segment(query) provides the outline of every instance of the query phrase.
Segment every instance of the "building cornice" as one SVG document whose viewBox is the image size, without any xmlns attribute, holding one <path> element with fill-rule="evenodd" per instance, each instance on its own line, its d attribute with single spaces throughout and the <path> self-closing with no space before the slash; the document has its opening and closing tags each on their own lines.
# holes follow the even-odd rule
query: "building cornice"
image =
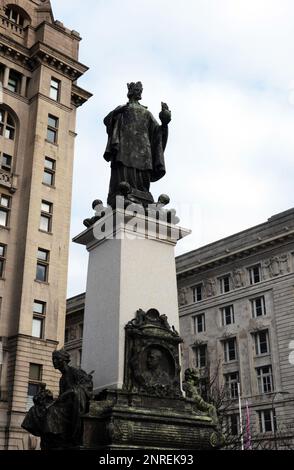
<svg viewBox="0 0 294 470">
<path fill-rule="evenodd" d="M 19 333 L 19 334 L 14 335 L 7 338 L 7 340 L 8 342 L 16 340 L 19 338 L 20 338 L 34 342 L 40 342 L 38 343 L 57 345 L 59 344 L 59 342 L 55 340 L 47 339 L 43 339 L 37 338 L 27 335 Z"/>
<path fill-rule="evenodd" d="M 36 100 L 39 99 L 47 102 L 50 103 L 66 112 L 72 112 L 72 108 L 69 107 L 63 104 L 51 99 L 51 98 L 47 96 L 42 93 L 39 92 L 30 98 L 29 102 L 30 104 Z"/>
<path fill-rule="evenodd" d="M 71 96 L 72 104 L 77 107 L 78 107 L 82 105 L 86 102 L 93 96 L 91 93 L 73 83 Z"/>
<path fill-rule="evenodd" d="M 72 80 L 76 80 L 84 74 L 89 68 L 83 64 L 71 58 L 51 47 L 41 42 L 37 42 L 30 50 L 30 58 L 32 69 L 39 65 L 39 63 L 45 64 L 49 65 L 60 73 L 62 73 L 68 77 Z"/>
<path fill-rule="evenodd" d="M 0 53 L 12 59 L 20 65 L 30 71 L 31 70 L 30 63 L 30 57 L 27 49 L 11 39 L 8 40 L 7 37 L 0 33 Z"/>
<path fill-rule="evenodd" d="M 89 68 L 83 64 L 71 58 L 51 47 L 41 42 L 38 42 L 29 50 L 11 39 L 9 39 L 0 33 L 0 52 L 5 56 L 10 56 L 15 61 L 30 71 L 35 70 L 40 64 L 47 65 L 71 79 L 73 82 L 84 74 Z"/>
<path fill-rule="evenodd" d="M 277 245 L 282 242 L 289 240 L 294 240 L 294 230 L 288 230 L 274 237 L 269 238 L 265 240 L 261 240 L 255 243 L 245 246 L 240 249 L 232 251 L 231 252 L 228 248 L 225 253 L 219 256 L 213 258 L 213 257 L 203 262 L 196 260 L 193 265 L 187 268 L 183 269 L 177 268 L 177 275 L 178 279 L 183 279 L 208 269 L 217 267 L 232 261 L 240 259 L 245 258 L 261 250 L 272 246 L 273 247 Z M 191 260 L 188 261 L 191 263 Z"/>
</svg>

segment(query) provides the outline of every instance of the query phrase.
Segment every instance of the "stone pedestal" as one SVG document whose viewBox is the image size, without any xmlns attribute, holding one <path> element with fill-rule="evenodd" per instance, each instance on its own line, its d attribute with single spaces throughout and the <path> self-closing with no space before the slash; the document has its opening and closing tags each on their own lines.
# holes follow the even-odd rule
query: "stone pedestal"
<svg viewBox="0 0 294 470">
<path fill-rule="evenodd" d="M 189 234 L 189 230 L 181 228 L 174 224 L 138 213 L 118 209 L 109 212 L 100 220 L 75 238 L 74 242 L 85 245 L 89 253 L 89 259 L 85 308 L 82 368 L 89 372 L 94 370 L 94 392 L 109 388 L 122 389 L 124 380 L 125 342 L 125 326 L 133 318 L 138 309 L 147 310 L 151 308 L 156 309 L 168 319 L 169 324 L 178 330 L 179 326 L 178 305 L 174 248 L 178 240 Z"/>
<path fill-rule="evenodd" d="M 209 417 L 195 413 L 193 403 L 183 398 L 173 399 L 156 397 L 140 394 L 112 390 L 101 394 L 100 400 L 91 403 L 90 412 L 84 419 L 84 445 L 85 449 L 109 450 L 208 450 L 217 449 L 220 443 L 220 435 Z"/>
</svg>

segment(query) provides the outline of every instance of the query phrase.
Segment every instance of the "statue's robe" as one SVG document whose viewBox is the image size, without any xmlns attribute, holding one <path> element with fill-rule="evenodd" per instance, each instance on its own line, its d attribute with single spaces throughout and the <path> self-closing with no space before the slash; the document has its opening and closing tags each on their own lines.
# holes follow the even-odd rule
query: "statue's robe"
<svg viewBox="0 0 294 470">
<path fill-rule="evenodd" d="M 150 183 L 160 179 L 166 174 L 165 166 L 162 133 L 162 128 L 147 108 L 138 103 L 134 103 L 129 103 L 125 106 L 120 106 L 113 111 L 104 119 L 104 123 L 107 127 L 108 141 L 104 157 L 106 161 L 111 162 L 112 174 L 110 186 L 110 194 L 116 193 L 120 182 L 124 181 L 130 184 L 132 188 L 147 192 L 149 191 Z"/>
<path fill-rule="evenodd" d="M 49 405 L 36 403 L 28 412 L 21 426 L 35 436 L 40 436 L 44 441 L 48 440 L 48 436 L 55 436 L 55 441 L 73 446 L 81 444 L 82 434 L 82 423 L 81 416 L 88 412 L 89 401 L 91 397 L 91 388 L 92 386 L 91 377 L 82 370 L 74 368 L 69 366 L 67 370 L 62 376 L 59 383 L 60 393 L 58 399 L 48 404 Z"/>
</svg>

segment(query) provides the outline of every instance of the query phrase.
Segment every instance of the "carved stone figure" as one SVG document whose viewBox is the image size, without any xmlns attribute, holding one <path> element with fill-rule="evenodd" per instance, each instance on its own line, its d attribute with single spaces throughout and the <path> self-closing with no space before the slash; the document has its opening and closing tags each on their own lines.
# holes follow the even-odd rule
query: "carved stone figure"
<svg viewBox="0 0 294 470">
<path fill-rule="evenodd" d="M 263 261 L 262 265 L 264 278 L 266 279 L 271 277 L 272 276 L 271 269 L 271 260 L 266 260 L 264 261 Z"/>
<path fill-rule="evenodd" d="M 277 276 L 281 274 L 280 261 L 279 257 L 277 256 L 274 257 L 264 261 L 263 264 L 263 268 L 265 275 L 265 277 L 273 277 Z"/>
<path fill-rule="evenodd" d="M 155 202 L 150 192 L 150 183 L 161 179 L 165 174 L 164 152 L 168 138 L 168 125 L 171 120 L 171 112 L 166 104 L 162 102 L 162 109 L 159 116 L 162 123 L 161 127 L 148 109 L 139 103 L 142 98 L 143 87 L 141 82 L 133 82 L 128 85 L 128 96 L 129 100 L 126 105 L 120 106 L 108 114 L 104 120 L 107 129 L 108 141 L 104 157 L 106 161 L 111 163 L 111 176 L 108 200 L 108 204 L 114 207 L 116 195 L 123 195 L 133 202 L 139 202 L 146 205 Z"/>
<path fill-rule="evenodd" d="M 152 348 L 148 351 L 146 363 L 147 369 L 142 375 L 145 382 L 146 386 L 152 386 L 160 384 L 165 385 L 170 384 L 171 380 L 168 374 L 162 367 L 162 352 L 157 348 Z"/>
<path fill-rule="evenodd" d="M 41 436 L 41 449 L 46 450 L 71 448 L 82 444 L 82 415 L 88 412 L 89 404 L 92 394 L 93 387 L 92 376 L 81 370 L 69 366 L 70 356 L 68 352 L 62 350 L 53 352 L 52 356 L 54 368 L 59 370 L 62 375 L 60 381 L 60 395 L 55 401 L 51 392 L 44 387 L 42 387 L 39 393 L 33 399 L 34 405 L 27 414 L 21 426 L 35 436 Z"/>
<path fill-rule="evenodd" d="M 272 276 L 276 276 L 280 275 L 280 260 L 278 256 L 274 256 L 270 261 L 270 267 Z"/>
<path fill-rule="evenodd" d="M 183 389 L 186 393 L 186 397 L 192 400 L 195 404 L 195 412 L 202 412 L 207 413 L 207 415 L 211 417 L 214 424 L 218 424 L 218 419 L 216 409 L 213 405 L 206 402 L 201 396 L 199 392 L 199 375 L 197 369 L 187 369 L 185 372 L 185 380 L 183 384 Z"/>
<path fill-rule="evenodd" d="M 124 384 L 124 389 L 131 392 L 146 393 L 151 396 L 170 397 L 182 397 L 180 378 L 179 345 L 182 341 L 175 329 L 169 325 L 166 315 L 162 315 L 155 309 L 151 309 L 146 312 L 140 309 L 136 312 L 136 317 L 126 325 L 126 362 Z"/>
<path fill-rule="evenodd" d="M 240 288 L 244 286 L 244 274 L 243 270 L 236 268 L 233 272 L 233 279 L 234 287 L 236 288 Z"/>
<path fill-rule="evenodd" d="M 208 279 L 205 284 L 206 293 L 207 297 L 210 297 L 216 295 L 216 284 L 214 279 Z"/>
<path fill-rule="evenodd" d="M 285 254 L 280 256 L 281 274 L 285 274 L 289 272 L 290 272 L 290 267 L 288 254 L 287 253 Z"/>
<path fill-rule="evenodd" d="M 180 306 L 183 306 L 188 304 L 187 293 L 187 288 L 180 288 L 178 292 L 178 301 Z"/>
</svg>

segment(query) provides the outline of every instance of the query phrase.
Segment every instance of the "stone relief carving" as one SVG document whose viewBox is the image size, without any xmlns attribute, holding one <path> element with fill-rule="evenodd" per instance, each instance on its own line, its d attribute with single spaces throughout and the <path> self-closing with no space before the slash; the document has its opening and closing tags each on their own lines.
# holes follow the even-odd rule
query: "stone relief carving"
<svg viewBox="0 0 294 470">
<path fill-rule="evenodd" d="M 178 300 L 179 306 L 184 306 L 188 304 L 188 288 L 180 288 L 178 291 Z"/>
<path fill-rule="evenodd" d="M 284 274 L 285 274 L 291 271 L 291 268 L 289 254 L 287 253 L 282 255 L 281 254 L 280 259 L 281 273 Z"/>
<path fill-rule="evenodd" d="M 160 315 L 156 309 L 151 309 L 147 312 L 138 309 L 136 318 L 126 325 L 126 362 L 124 388 L 129 391 L 149 394 L 154 396 L 171 397 L 177 397 L 181 396 L 180 378 L 179 345 L 182 341 L 175 329 L 169 326 L 166 315 Z"/>
<path fill-rule="evenodd" d="M 123 437 L 123 430 L 122 425 L 118 422 L 113 421 L 115 420 L 111 420 L 107 427 L 107 431 L 109 439 L 115 441 L 121 441 L 121 440 Z"/>
<path fill-rule="evenodd" d="M 205 283 L 205 292 L 207 297 L 211 297 L 215 295 L 216 295 L 216 283 L 215 279 L 208 279 Z"/>
<path fill-rule="evenodd" d="M 233 284 L 234 288 L 240 288 L 244 286 L 245 282 L 245 274 L 244 270 L 239 268 L 235 268 L 233 271 L 233 276 L 232 274 L 233 280 Z"/>
<path fill-rule="evenodd" d="M 274 277 L 281 275 L 286 274 L 291 271 L 290 264 L 289 256 L 288 253 L 282 255 L 273 257 L 268 259 L 263 262 L 263 270 L 264 276 L 266 279 Z"/>
</svg>

